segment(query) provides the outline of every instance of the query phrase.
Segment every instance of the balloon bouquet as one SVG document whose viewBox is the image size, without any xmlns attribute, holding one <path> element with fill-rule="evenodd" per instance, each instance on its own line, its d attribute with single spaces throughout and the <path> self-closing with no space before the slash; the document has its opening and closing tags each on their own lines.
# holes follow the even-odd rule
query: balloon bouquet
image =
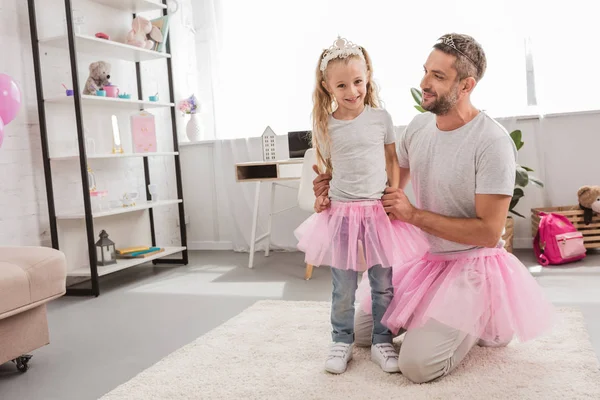
<svg viewBox="0 0 600 400">
<path fill-rule="evenodd" d="M 0 74 L 0 147 L 2 146 L 4 135 L 4 127 L 10 123 L 15 117 L 19 109 L 21 101 L 21 95 L 19 87 L 11 77 L 5 74 Z"/>
</svg>

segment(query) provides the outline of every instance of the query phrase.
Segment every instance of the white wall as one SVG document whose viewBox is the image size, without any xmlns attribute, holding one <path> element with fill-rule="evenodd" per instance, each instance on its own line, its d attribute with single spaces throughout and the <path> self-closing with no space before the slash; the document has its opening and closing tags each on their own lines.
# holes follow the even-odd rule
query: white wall
<svg viewBox="0 0 600 400">
<path fill-rule="evenodd" d="M 531 236 L 530 209 L 536 207 L 569 205 L 577 204 L 576 192 L 581 185 L 600 183 L 600 161 L 598 157 L 600 138 L 597 134 L 597 128 L 600 124 L 600 112 L 594 114 L 549 116 L 541 119 L 498 119 L 509 132 L 515 129 L 522 129 L 525 145 L 519 152 L 518 162 L 535 170 L 533 174 L 545 182 L 545 190 L 530 185 L 525 190 L 525 195 L 516 208 L 526 219 L 516 217 L 515 246 L 521 248 L 531 247 Z M 191 248 L 203 249 L 210 248 L 219 249 L 232 248 L 231 242 L 236 224 L 232 220 L 231 205 L 227 198 L 226 181 L 233 179 L 233 166 L 214 164 L 218 143 L 187 146 L 182 152 L 184 183 L 184 194 L 190 219 L 188 227 L 188 238 Z M 308 214 L 296 208 L 276 217 L 273 229 L 276 248 L 294 250 L 296 241 L 291 232 Z M 246 202 L 246 209 L 250 212 L 253 199 L 248 183 L 238 183 L 238 204 Z M 280 191 L 276 201 L 276 209 L 284 208 L 295 204 L 295 193 Z M 263 211 L 267 209 L 269 200 L 268 185 L 263 183 L 260 206 Z M 244 154 L 237 162 L 261 160 L 260 153 Z M 265 232 L 267 217 L 265 213 L 259 213 L 259 235 Z M 285 136 L 279 136 L 279 145 L 286 146 Z M 225 174 L 219 179 L 214 178 L 220 174 Z M 259 141 L 257 137 L 249 141 Z M 242 225 L 247 225 L 247 221 L 242 221 Z M 409 197 L 413 197 L 410 189 Z"/>
<path fill-rule="evenodd" d="M 0 72 L 12 76 L 19 84 L 22 95 L 22 107 L 15 119 L 4 129 L 4 142 L 0 152 L 0 174 L 1 178 L 0 205 L 0 245 L 38 245 L 49 236 L 43 167 L 42 163 L 34 79 L 27 10 L 19 0 L 3 0 L 0 9 L 0 35 L 1 43 Z"/>
</svg>

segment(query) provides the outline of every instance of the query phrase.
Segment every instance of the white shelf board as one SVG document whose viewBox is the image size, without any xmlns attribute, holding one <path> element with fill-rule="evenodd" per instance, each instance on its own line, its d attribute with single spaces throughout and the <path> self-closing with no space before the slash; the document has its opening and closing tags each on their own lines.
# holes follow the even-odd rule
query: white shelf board
<svg viewBox="0 0 600 400">
<path fill-rule="evenodd" d="M 183 200 L 164 200 L 150 201 L 140 200 L 142 201 L 137 201 L 135 206 L 126 207 L 110 208 L 105 211 L 93 211 L 93 217 L 97 218 L 127 213 L 144 210 L 157 207 L 181 203 Z M 85 212 L 74 212 L 72 213 L 61 213 L 56 215 L 56 219 L 65 220 L 81 219 L 85 218 Z"/>
<path fill-rule="evenodd" d="M 147 153 L 135 153 L 113 154 L 95 154 L 87 155 L 87 160 L 94 159 L 108 159 L 131 158 L 153 157 L 168 156 L 174 156 L 179 154 L 179 152 L 151 152 Z M 50 157 L 51 160 L 59 161 L 60 160 L 78 160 L 80 155 L 69 155 L 67 156 Z"/>
<path fill-rule="evenodd" d="M 106 105 L 112 105 L 120 107 L 128 107 L 138 109 L 140 105 L 147 107 L 145 108 L 173 107 L 174 103 L 153 102 L 149 101 L 133 99 L 125 99 L 88 95 L 81 95 L 83 103 Z M 45 102 L 52 103 L 68 103 L 73 102 L 73 96 L 61 95 L 45 99 Z"/>
<path fill-rule="evenodd" d="M 184 251 L 187 247 L 162 247 L 166 250 L 162 252 L 145 258 L 123 259 L 118 259 L 116 264 L 105 266 L 97 266 L 99 276 L 103 276 L 115 272 L 135 266 L 146 263 L 155 259 L 164 257 Z M 82 267 L 68 272 L 68 276 L 73 276 L 84 277 L 91 276 L 90 267 Z M 162 246 L 154 246 L 158 248 Z"/>
<path fill-rule="evenodd" d="M 99 59 L 105 59 L 109 58 L 135 62 L 169 58 L 170 54 L 146 49 L 110 40 L 102 39 L 91 36 L 75 34 L 77 53 L 92 55 Z M 67 35 L 62 35 L 45 39 L 39 41 L 39 45 L 64 49 L 68 49 L 68 44 Z"/>
<path fill-rule="evenodd" d="M 166 9 L 166 6 L 157 2 L 148 0 L 91 0 L 92 2 L 100 4 L 116 9 L 127 11 L 131 13 L 137 13 L 149 11 L 160 10 Z"/>
</svg>

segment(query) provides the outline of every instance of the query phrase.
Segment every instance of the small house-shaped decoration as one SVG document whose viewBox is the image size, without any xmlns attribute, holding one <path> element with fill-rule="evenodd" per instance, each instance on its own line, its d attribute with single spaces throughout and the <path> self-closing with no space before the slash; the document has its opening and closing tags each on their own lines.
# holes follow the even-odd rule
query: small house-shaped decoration
<svg viewBox="0 0 600 400">
<path fill-rule="evenodd" d="M 276 136 L 272 129 L 268 126 L 265 130 L 262 135 L 262 139 L 263 161 L 276 161 Z"/>
</svg>

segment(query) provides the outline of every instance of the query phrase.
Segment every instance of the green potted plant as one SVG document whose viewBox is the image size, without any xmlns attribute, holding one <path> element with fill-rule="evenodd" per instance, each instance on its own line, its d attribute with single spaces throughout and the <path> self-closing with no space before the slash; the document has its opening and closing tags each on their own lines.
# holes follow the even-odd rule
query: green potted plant
<svg viewBox="0 0 600 400">
<path fill-rule="evenodd" d="M 514 210 L 514 209 L 520 200 L 525 195 L 523 189 L 530 183 L 541 188 L 544 187 L 543 182 L 537 178 L 528 174 L 534 170 L 522 165 L 517 164 L 516 167 L 515 186 L 509 208 L 509 212 L 522 218 L 526 217 Z M 511 216 L 508 216 L 507 219 L 505 233 L 503 237 L 506 243 L 505 248 L 510 252 L 512 252 L 512 243 L 514 226 L 514 222 Z M 420 112 L 426 112 L 421 106 L 422 100 L 422 93 L 419 89 L 411 88 L 411 93 L 413 98 L 417 104 L 413 106 Z M 524 143 L 522 140 L 522 132 L 519 130 L 515 130 L 510 133 L 510 135 L 516 147 L 517 151 L 523 147 Z"/>
</svg>

